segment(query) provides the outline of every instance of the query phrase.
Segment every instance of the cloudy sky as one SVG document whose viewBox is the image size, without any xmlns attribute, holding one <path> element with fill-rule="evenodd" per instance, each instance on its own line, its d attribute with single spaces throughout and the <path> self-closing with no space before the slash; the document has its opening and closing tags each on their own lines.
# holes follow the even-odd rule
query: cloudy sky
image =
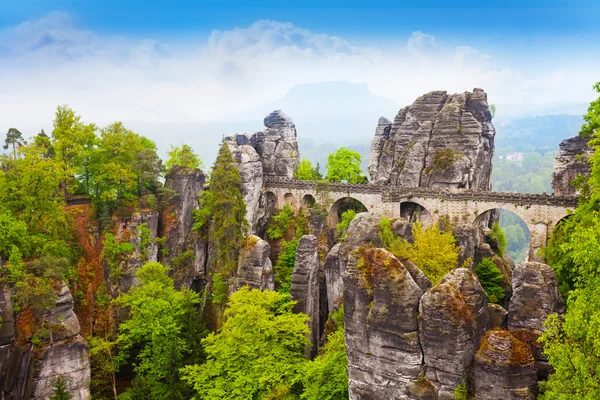
<svg viewBox="0 0 600 400">
<path fill-rule="evenodd" d="M 505 114 L 555 110 L 574 113 L 593 98 L 592 84 L 600 80 L 600 8 L 594 1 L 570 2 L 569 8 L 561 8 L 556 2 L 494 1 L 461 1 L 461 8 L 448 9 L 449 2 L 427 1 L 427 8 L 404 7 L 402 1 L 260 1 L 256 2 L 206 1 L 67 1 L 0 0 L 0 128 L 49 126 L 57 104 L 68 104 L 88 121 L 102 124 L 117 120 L 143 121 L 149 123 L 214 121 L 251 110 L 283 96 L 298 84 L 342 80 L 367 84 L 371 93 L 405 105 L 424 92 L 440 89 L 456 92 L 482 87 Z M 492 3 L 502 4 L 504 8 L 494 8 Z"/>
</svg>

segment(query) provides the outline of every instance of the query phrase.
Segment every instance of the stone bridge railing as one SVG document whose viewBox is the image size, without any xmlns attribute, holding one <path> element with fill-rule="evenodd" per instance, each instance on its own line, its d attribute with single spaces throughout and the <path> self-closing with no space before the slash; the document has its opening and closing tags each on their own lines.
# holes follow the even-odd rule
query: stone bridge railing
<svg viewBox="0 0 600 400">
<path fill-rule="evenodd" d="M 264 188 L 282 188 L 306 190 L 353 193 L 382 194 L 382 202 L 398 202 L 409 197 L 433 198 L 451 201 L 467 201 L 494 202 L 523 205 L 547 205 L 571 208 L 576 208 L 578 203 L 578 196 L 556 196 L 552 194 L 530 194 L 503 192 L 482 191 L 469 189 L 454 189 L 432 188 L 408 188 L 376 184 L 322 183 L 276 177 L 265 177 L 263 183 Z"/>
</svg>

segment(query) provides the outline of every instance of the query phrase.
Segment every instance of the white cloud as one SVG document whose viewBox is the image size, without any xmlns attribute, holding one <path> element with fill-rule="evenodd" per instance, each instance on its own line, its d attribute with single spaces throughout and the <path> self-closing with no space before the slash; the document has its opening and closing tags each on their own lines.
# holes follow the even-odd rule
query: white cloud
<svg viewBox="0 0 600 400">
<path fill-rule="evenodd" d="M 422 32 L 415 32 L 400 45 L 356 44 L 339 37 L 309 31 L 287 22 L 259 21 L 247 27 L 214 32 L 204 41 L 184 47 L 148 38 L 142 40 L 97 34 L 76 26 L 68 14 L 52 13 L 45 17 L 0 31 L 0 121 L 0 125 L 31 126 L 50 122 L 56 105 L 69 104 L 89 121 L 104 123 L 114 120 L 171 121 L 207 121 L 250 109 L 284 95 L 292 87 L 301 83 L 338 80 L 367 83 L 375 94 L 391 98 L 402 104 L 409 104 L 420 94 L 437 89 L 460 91 L 481 87 L 487 90 L 492 102 L 522 105 L 589 100 L 590 86 L 597 77 L 593 68 L 575 70 L 567 69 L 532 76 L 510 67 L 497 64 L 492 56 L 472 47 L 449 45 L 442 40 Z M 549 60 L 532 60 L 547 65 Z"/>
</svg>

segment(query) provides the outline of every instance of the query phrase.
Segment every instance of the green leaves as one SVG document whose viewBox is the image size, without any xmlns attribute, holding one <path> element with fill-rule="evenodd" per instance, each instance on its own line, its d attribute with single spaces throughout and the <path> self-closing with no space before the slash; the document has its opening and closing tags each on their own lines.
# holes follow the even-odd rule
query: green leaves
<svg viewBox="0 0 600 400">
<path fill-rule="evenodd" d="M 203 340 L 208 359 L 205 364 L 189 366 L 182 369 L 183 379 L 193 386 L 198 398 L 207 399 L 216 399 L 267 398 L 274 393 L 289 393 L 294 391 L 302 377 L 302 369 L 306 360 L 303 355 L 303 351 L 308 342 L 305 336 L 308 332 L 307 315 L 290 313 L 293 305 L 288 296 L 277 292 L 255 290 L 245 287 L 230 296 L 229 308 L 225 312 L 226 320 L 219 333 L 213 333 Z"/>
<path fill-rule="evenodd" d="M 345 182 L 353 184 L 366 182 L 367 178 L 363 176 L 360 165 L 361 163 L 361 157 L 359 153 L 345 148 L 341 148 L 328 156 L 327 169 L 327 179 L 333 182 Z"/>
<path fill-rule="evenodd" d="M 171 149 L 168 153 L 169 157 L 165 164 L 169 172 L 173 167 L 173 166 L 178 165 L 187 168 L 200 169 L 204 168 L 199 156 L 196 154 L 190 146 L 186 144 L 182 144 L 181 146 L 172 146 L 171 144 Z"/>
<path fill-rule="evenodd" d="M 503 275 L 491 258 L 485 258 L 476 266 L 475 271 L 490 303 L 503 304 L 505 292 L 501 284 L 504 278 Z"/>
</svg>

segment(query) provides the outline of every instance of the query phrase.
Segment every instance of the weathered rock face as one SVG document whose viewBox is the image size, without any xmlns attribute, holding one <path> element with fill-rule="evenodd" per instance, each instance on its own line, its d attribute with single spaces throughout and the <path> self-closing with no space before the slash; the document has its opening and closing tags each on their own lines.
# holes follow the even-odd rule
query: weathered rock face
<svg viewBox="0 0 600 400">
<path fill-rule="evenodd" d="M 554 172 L 552 178 L 552 185 L 555 195 L 559 196 L 570 195 L 575 195 L 577 191 L 571 184 L 576 177 L 580 175 L 589 176 L 590 172 L 588 161 L 593 151 L 588 145 L 588 141 L 579 136 L 575 136 L 564 140 L 559 144 L 559 149 L 555 157 L 554 168 Z"/>
<path fill-rule="evenodd" d="M 562 297 L 559 292 L 555 274 L 552 268 L 548 265 L 537 262 L 526 262 L 516 267 L 512 275 L 512 284 L 513 294 L 510 302 L 508 320 L 508 328 L 510 331 L 520 329 L 528 329 L 540 331 L 544 330 L 543 324 L 549 315 L 553 313 L 562 313 L 564 310 Z"/>
<path fill-rule="evenodd" d="M 238 268 L 235 279 L 235 285 L 236 289 L 246 285 L 252 288 L 264 290 L 274 290 L 274 278 L 271 260 L 269 259 L 270 249 L 269 243 L 256 236 L 252 235 L 248 237 L 246 246 L 242 250 L 238 264 Z"/>
<path fill-rule="evenodd" d="M 471 92 L 450 95 L 443 91 L 434 91 L 421 96 L 411 106 L 401 109 L 391 124 L 386 118 L 380 118 L 372 144 L 369 162 L 369 172 L 373 183 L 389 183 L 405 187 L 420 187 L 469 188 L 489 191 L 490 185 L 495 130 L 491 122 L 491 114 L 487 101 L 487 94 L 481 89 L 475 89 Z M 436 154 L 445 149 L 451 149 L 456 159 L 441 170 L 432 167 Z"/>
<path fill-rule="evenodd" d="M 158 235 L 158 213 L 155 211 L 145 211 L 137 213 L 133 213 L 129 219 L 119 219 L 114 222 L 116 228 L 115 237 L 120 243 L 127 242 L 133 245 L 135 249 L 119 267 L 121 274 L 118 280 L 113 279 L 114 277 L 109 268 L 105 268 L 110 288 L 109 292 L 113 298 L 128 291 L 137 281 L 136 272 L 145 262 L 157 261 L 158 253 L 158 246 L 156 242 Z M 144 244 L 143 242 L 144 230 L 148 234 Z M 141 226 L 144 225 L 145 229 Z"/>
<path fill-rule="evenodd" d="M 161 261 L 172 266 L 174 278 L 177 284 L 189 288 L 196 282 L 203 282 L 205 275 L 205 268 L 207 256 L 207 245 L 199 236 L 192 231 L 194 221 L 193 216 L 193 211 L 199 208 L 199 195 L 203 189 L 206 177 L 201 170 L 174 166 L 166 177 L 165 184 L 166 188 L 174 191 L 175 195 L 170 201 L 168 207 L 162 212 L 160 227 L 162 234 L 166 239 L 165 247 L 169 250 L 161 255 Z M 193 257 L 182 257 L 184 252 L 192 253 Z M 172 262 L 179 259 L 181 262 Z"/>
<path fill-rule="evenodd" d="M 489 317 L 487 313 L 487 302 L 485 293 L 474 274 L 469 269 L 460 268 L 451 272 L 437 285 L 423 295 L 419 308 L 421 316 L 419 333 L 424 355 L 426 370 L 426 377 L 433 385 L 437 389 L 439 398 L 453 398 L 452 394 L 457 386 L 465 381 L 475 353 L 480 341 L 489 325 Z"/>
<path fill-rule="evenodd" d="M 265 130 L 254 134 L 251 140 L 252 146 L 255 148 L 261 159 L 263 167 L 263 174 L 266 176 L 274 176 L 292 178 L 299 160 L 299 155 L 296 130 L 295 125 L 291 119 L 280 110 L 275 110 L 264 119 Z"/>
<path fill-rule="evenodd" d="M 310 318 L 309 325 L 310 331 L 309 338 L 312 346 L 307 350 L 306 355 L 312 359 L 317 353 L 320 336 L 320 284 L 319 280 L 320 270 L 320 263 L 319 259 L 317 238 L 313 235 L 305 235 L 299 240 L 296 252 L 295 264 L 292 277 L 290 291 L 291 298 L 298 301 L 293 310 L 295 312 L 301 312 L 307 314 Z"/>
<path fill-rule="evenodd" d="M 345 265 L 340 262 L 339 250 L 341 245 L 339 242 L 330 250 L 326 257 L 324 264 L 324 270 L 326 286 L 328 308 L 328 312 L 332 312 L 342 304 L 343 296 L 343 277 L 345 270 Z"/>
<path fill-rule="evenodd" d="M 423 293 L 403 264 L 386 250 L 378 248 L 363 248 L 349 256 L 344 277 L 344 296 L 345 330 L 348 358 L 349 390 L 351 399 L 401 399 L 410 398 L 421 369 L 423 357 L 419 343 L 418 326 L 417 320 L 419 301 Z"/>
<path fill-rule="evenodd" d="M 12 297 L 14 294 L 14 288 L 4 285 L 0 285 L 0 317 L 2 321 L 0 332 L 0 346 L 13 342 L 15 337 L 14 320 Z"/>
<path fill-rule="evenodd" d="M 15 329 L 15 323 L 13 318 L 5 319 L 2 328 L 0 337 L 5 338 L 12 332 L 13 340 L 0 346 L 0 398 L 10 400 L 26 398 L 37 400 L 47 399 L 53 394 L 55 381 L 58 376 L 62 376 L 65 380 L 69 391 L 75 400 L 87 400 L 90 396 L 90 374 L 89 347 L 80 334 L 80 326 L 77 318 L 73 311 L 73 299 L 67 285 L 62 281 L 57 290 L 58 299 L 55 307 L 50 310 L 44 318 L 52 323 L 52 330 L 51 341 L 45 342 L 33 349 L 31 344 L 22 342 Z M 4 310 L 12 309 L 12 304 L 4 304 Z M 3 287 L 4 293 L 11 293 L 10 289 Z"/>
<path fill-rule="evenodd" d="M 242 192 L 246 206 L 246 218 L 251 233 L 255 233 L 258 216 L 259 203 L 263 181 L 263 167 L 260 156 L 254 148 L 250 144 L 250 134 L 244 133 L 236 133 L 225 138 L 231 152 L 238 166 L 242 180 Z"/>
<path fill-rule="evenodd" d="M 537 379 L 534 358 L 528 346 L 506 331 L 500 330 L 489 330 L 482 342 L 475 356 L 474 373 L 474 384 L 475 398 L 479 400 L 500 400 L 509 399 L 534 400 L 537 395 Z"/>
<path fill-rule="evenodd" d="M 507 325 L 507 320 L 508 312 L 502 306 L 495 304 L 488 304 L 487 310 L 489 315 L 490 321 L 490 328 L 492 329 L 496 328 L 501 329 L 506 329 Z"/>
</svg>

